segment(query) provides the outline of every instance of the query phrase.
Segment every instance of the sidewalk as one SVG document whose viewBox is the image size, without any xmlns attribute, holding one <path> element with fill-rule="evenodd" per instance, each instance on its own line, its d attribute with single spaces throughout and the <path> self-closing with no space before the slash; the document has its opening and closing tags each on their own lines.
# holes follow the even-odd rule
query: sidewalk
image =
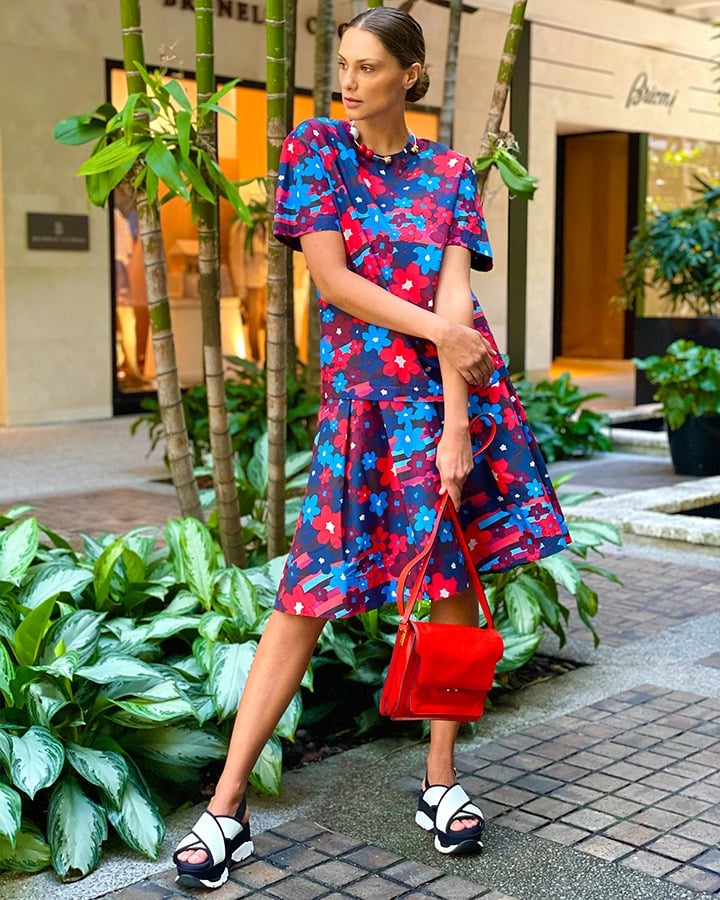
<svg viewBox="0 0 720 900">
<path fill-rule="evenodd" d="M 720 895 L 720 550 L 716 547 L 628 534 L 623 548 L 613 548 L 602 562 L 624 581 L 623 587 L 598 579 L 601 606 L 595 623 L 603 643 L 594 651 L 590 635 L 575 617 L 566 647 L 559 652 L 556 639 L 547 640 L 544 651 L 584 665 L 503 699 L 482 722 L 478 738 L 462 740 L 456 761 L 464 786 L 486 813 L 485 851 L 478 857 L 446 858 L 434 852 L 431 838 L 413 824 L 415 794 L 424 769 L 424 747 L 400 738 L 374 742 L 285 775 L 282 798 L 250 797 L 258 853 L 248 864 L 234 869 L 227 884 L 211 896 L 221 900 L 244 897 L 305 898 L 444 898 L 498 900 L 684 900 Z M 161 524 L 178 510 L 158 453 L 145 460 L 146 439 L 128 437 L 128 419 L 69 426 L 0 430 L 0 508 L 32 499 L 44 524 L 71 536 L 79 531 L 121 530 L 135 523 Z M 176 888 L 169 860 L 174 844 L 200 812 L 196 807 L 173 815 L 159 863 L 150 863 L 117 844 L 108 843 L 99 870 L 76 884 L 60 885 L 52 874 L 0 877 L 3 900 L 80 900 L 108 895 L 123 900 L 203 896 Z M 621 509 L 628 493 L 674 486 L 678 481 L 665 458 L 604 454 L 591 461 L 559 464 L 552 473 L 576 472 L 567 490 L 601 489 Z M 712 520 L 700 521 L 713 541 Z"/>
</svg>

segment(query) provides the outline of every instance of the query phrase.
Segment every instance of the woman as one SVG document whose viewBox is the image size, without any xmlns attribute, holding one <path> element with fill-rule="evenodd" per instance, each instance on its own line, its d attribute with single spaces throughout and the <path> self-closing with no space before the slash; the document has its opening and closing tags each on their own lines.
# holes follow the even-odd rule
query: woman
<svg viewBox="0 0 720 900">
<path fill-rule="evenodd" d="M 417 552 L 433 522 L 438 492 L 448 492 L 459 513 L 479 569 L 503 569 L 559 551 L 567 542 L 567 531 L 540 455 L 470 284 L 470 268 L 490 269 L 491 255 L 470 161 L 446 147 L 411 135 L 405 123 L 405 103 L 421 99 L 428 87 L 421 26 L 409 14 L 383 7 L 366 11 L 339 29 L 339 79 L 349 121 L 307 120 L 286 138 L 281 161 L 274 228 L 278 238 L 303 252 L 321 299 L 321 407 L 307 494 L 273 611 L 257 650 L 238 711 L 227 760 L 209 807 L 175 853 L 180 882 L 215 887 L 225 881 L 229 865 L 253 852 L 244 796 L 251 768 L 300 683 L 325 620 L 360 613 L 394 601 L 393 585 L 404 563 Z M 435 835 L 435 847 L 443 853 L 468 853 L 481 847 L 483 814 L 456 782 L 453 758 L 458 723 L 434 720 L 415 822 Z M 478 625 L 478 602 L 468 584 L 460 551 L 449 532 L 442 534 L 428 572 L 433 621 Z M 482 462 L 473 465 L 469 417 L 478 414 L 495 419 L 499 431 Z"/>
</svg>

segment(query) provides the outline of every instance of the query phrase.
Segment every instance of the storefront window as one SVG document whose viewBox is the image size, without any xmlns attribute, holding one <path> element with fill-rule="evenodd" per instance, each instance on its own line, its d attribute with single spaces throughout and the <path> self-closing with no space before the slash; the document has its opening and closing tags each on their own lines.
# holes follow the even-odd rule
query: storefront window
<svg viewBox="0 0 720 900">
<path fill-rule="evenodd" d="M 702 189 L 697 179 L 716 185 L 720 179 L 720 144 L 706 141 L 695 141 L 686 138 L 650 135 L 648 141 L 648 168 L 646 209 L 647 215 L 689 205 Z M 670 308 L 667 302 L 660 297 L 658 291 L 648 287 L 645 292 L 644 316 L 665 316 L 670 314 Z M 681 314 L 676 310 L 673 315 Z"/>
<path fill-rule="evenodd" d="M 266 101 L 264 88 L 240 85 L 223 97 L 223 104 L 234 117 L 218 116 L 218 148 L 221 168 L 230 179 L 248 181 L 239 189 L 254 218 L 249 232 L 224 199 L 220 203 L 221 318 L 223 353 L 262 363 L 265 355 L 267 268 L 267 229 L 266 198 L 261 180 L 266 171 Z M 123 186 L 114 192 L 113 230 L 115 267 L 113 300 L 116 330 L 116 383 L 121 395 L 154 390 L 155 368 L 149 330 L 143 261 L 131 191 Z M 161 207 L 161 222 L 168 273 L 168 291 L 180 382 L 185 387 L 202 382 L 203 377 L 196 225 L 192 222 L 189 204 L 175 198 Z M 306 356 L 309 278 L 301 254 L 295 254 L 295 332 L 301 360 Z M 409 126 L 418 134 L 430 138 L 437 138 L 437 114 L 415 110 L 407 115 Z M 128 95 L 123 69 L 111 70 L 111 100 L 119 109 Z M 297 94 L 295 100 L 295 122 L 299 122 L 313 115 L 312 96 Z M 195 103 L 195 81 L 184 78 L 180 83 Z M 343 104 L 335 102 L 330 114 L 344 118 Z"/>
</svg>

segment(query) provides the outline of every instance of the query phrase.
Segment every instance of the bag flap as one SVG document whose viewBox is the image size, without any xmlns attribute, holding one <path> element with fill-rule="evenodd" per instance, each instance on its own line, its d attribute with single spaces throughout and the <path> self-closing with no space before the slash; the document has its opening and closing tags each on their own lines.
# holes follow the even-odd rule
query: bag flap
<svg viewBox="0 0 720 900">
<path fill-rule="evenodd" d="M 415 647 L 419 663 L 416 681 L 418 686 L 457 690 L 473 690 L 488 691 L 492 687 L 496 666 L 503 654 L 504 648 L 502 636 L 494 629 L 457 625 L 411 621 L 410 625 L 415 633 L 416 643 Z"/>
</svg>

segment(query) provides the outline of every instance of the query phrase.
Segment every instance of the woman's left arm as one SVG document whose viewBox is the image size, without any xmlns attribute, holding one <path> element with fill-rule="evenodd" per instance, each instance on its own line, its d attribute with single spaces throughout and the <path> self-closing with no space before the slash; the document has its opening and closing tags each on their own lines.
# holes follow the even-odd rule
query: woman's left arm
<svg viewBox="0 0 720 900">
<path fill-rule="evenodd" d="M 438 352 L 444 393 L 444 421 L 443 430 L 437 449 L 436 464 L 441 478 L 441 493 L 449 493 L 455 508 L 459 509 L 461 492 L 465 481 L 472 470 L 473 462 L 469 428 L 468 403 L 468 384 L 449 360 L 447 353 Z M 452 322 L 470 327 L 474 324 L 470 280 L 470 251 L 460 246 L 447 246 L 444 251 L 434 305 L 435 313 Z"/>
</svg>

